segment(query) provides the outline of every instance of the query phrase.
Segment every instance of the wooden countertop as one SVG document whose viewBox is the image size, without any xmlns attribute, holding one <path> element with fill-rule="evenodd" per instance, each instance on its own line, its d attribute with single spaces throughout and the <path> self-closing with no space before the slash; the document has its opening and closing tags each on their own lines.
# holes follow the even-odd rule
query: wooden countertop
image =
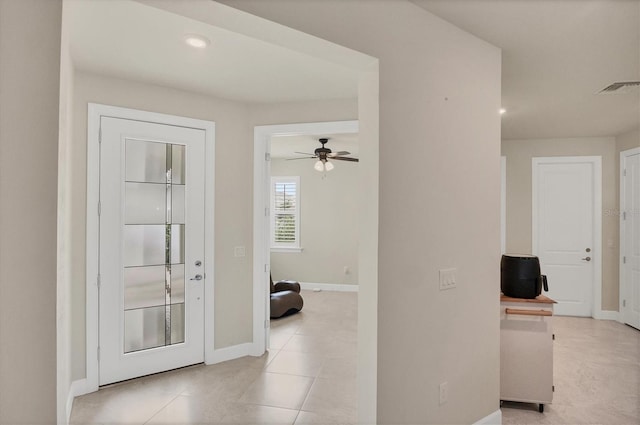
<svg viewBox="0 0 640 425">
<path fill-rule="evenodd" d="M 503 302 L 529 303 L 538 304 L 552 304 L 557 303 L 556 301 L 547 297 L 543 295 L 539 295 L 539 296 L 533 299 L 516 298 L 508 297 L 501 293 L 500 296 L 500 301 Z"/>
</svg>

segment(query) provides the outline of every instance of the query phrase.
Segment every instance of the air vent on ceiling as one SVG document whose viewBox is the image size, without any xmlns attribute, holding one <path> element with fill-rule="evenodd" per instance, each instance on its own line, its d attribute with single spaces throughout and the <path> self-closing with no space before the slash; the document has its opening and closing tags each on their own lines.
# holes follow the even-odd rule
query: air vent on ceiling
<svg viewBox="0 0 640 425">
<path fill-rule="evenodd" d="M 624 82 L 616 82 L 609 85 L 603 89 L 597 92 L 603 94 L 620 93 L 624 93 L 628 91 L 626 89 L 637 87 L 640 87 L 640 81 L 628 81 Z"/>
</svg>

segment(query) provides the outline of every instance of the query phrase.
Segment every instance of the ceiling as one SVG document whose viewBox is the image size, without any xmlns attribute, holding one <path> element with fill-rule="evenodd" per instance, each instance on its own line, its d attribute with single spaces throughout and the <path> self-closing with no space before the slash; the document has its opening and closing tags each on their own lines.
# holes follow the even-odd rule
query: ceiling
<svg viewBox="0 0 640 425">
<path fill-rule="evenodd" d="M 345 134 L 330 134 L 308 135 L 284 136 L 275 136 L 271 138 L 271 157 L 275 159 L 281 159 L 300 158 L 305 156 L 294 152 L 310 153 L 312 156 L 315 149 L 322 146 L 317 139 L 324 138 L 330 139 L 325 146 L 334 152 L 343 151 L 351 152 L 348 156 L 358 158 L 358 133 L 347 133 Z"/>
<path fill-rule="evenodd" d="M 596 94 L 599 90 L 616 81 L 640 80 L 640 0 L 410 0 L 419 6 L 502 49 L 502 100 L 507 111 L 502 118 L 502 138 L 510 139 L 612 136 L 637 128 L 640 118 L 640 89 L 614 94 Z M 73 59 L 77 69 L 122 78 L 143 81 L 243 102 L 268 103 L 356 97 L 358 71 L 296 51 L 133 1 L 68 0 L 65 4 Z M 206 50 L 191 49 L 182 40 L 186 33 L 202 34 L 213 42 Z"/>
<path fill-rule="evenodd" d="M 596 94 L 599 90 L 616 81 L 640 80 L 640 0 L 411 0 L 417 5 L 502 49 L 502 104 L 507 111 L 502 117 L 502 138 L 508 139 L 613 136 L 637 128 L 640 118 L 640 95 L 638 89 L 622 94 Z"/>
<path fill-rule="evenodd" d="M 221 98 L 244 102 L 269 103 L 327 99 L 357 98 L 358 71 L 269 43 L 133 1 L 68 0 L 65 5 L 73 61 L 77 69 L 127 79 L 142 81 L 210 95 Z M 212 42 L 206 49 L 196 49 L 185 45 L 184 36 L 191 33 L 203 35 Z"/>
</svg>

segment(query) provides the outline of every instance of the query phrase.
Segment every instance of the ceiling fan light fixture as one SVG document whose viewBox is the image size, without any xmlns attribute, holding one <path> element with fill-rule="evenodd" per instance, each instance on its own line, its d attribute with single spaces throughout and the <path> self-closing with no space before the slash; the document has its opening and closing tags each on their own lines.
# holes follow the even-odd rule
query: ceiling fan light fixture
<svg viewBox="0 0 640 425">
<path fill-rule="evenodd" d="M 326 171 L 332 171 L 330 170 L 334 169 L 334 165 L 331 162 L 327 161 L 326 161 L 324 165 Z"/>
<path fill-rule="evenodd" d="M 323 172 L 325 168 L 323 162 L 320 160 L 319 160 L 315 163 L 314 168 L 316 171 Z"/>
</svg>

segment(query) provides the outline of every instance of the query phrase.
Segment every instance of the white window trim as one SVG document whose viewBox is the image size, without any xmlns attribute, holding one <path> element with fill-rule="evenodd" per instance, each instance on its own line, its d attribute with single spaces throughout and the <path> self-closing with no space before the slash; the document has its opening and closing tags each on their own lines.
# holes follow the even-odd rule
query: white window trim
<svg viewBox="0 0 640 425">
<path fill-rule="evenodd" d="M 270 240 L 271 252 L 301 252 L 302 250 L 300 243 L 300 226 L 301 222 L 300 211 L 300 176 L 273 176 L 271 179 L 270 191 L 271 207 L 271 221 Z M 295 211 L 292 215 L 295 217 L 295 243 L 275 243 L 275 224 L 276 214 L 274 196 L 274 187 L 277 182 L 291 182 L 295 183 L 296 189 L 296 200 Z"/>
<path fill-rule="evenodd" d="M 303 252 L 304 248 L 300 247 L 271 247 L 270 250 L 273 253 L 299 253 Z"/>
</svg>

